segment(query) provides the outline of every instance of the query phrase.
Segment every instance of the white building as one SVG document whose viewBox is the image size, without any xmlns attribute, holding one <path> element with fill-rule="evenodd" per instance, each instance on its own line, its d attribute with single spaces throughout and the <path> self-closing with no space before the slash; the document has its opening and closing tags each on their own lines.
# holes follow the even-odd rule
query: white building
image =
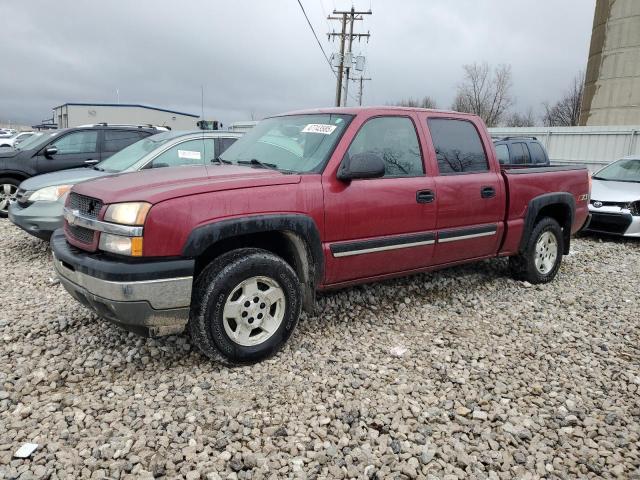
<svg viewBox="0 0 640 480">
<path fill-rule="evenodd" d="M 169 127 L 173 130 L 197 130 L 198 115 L 149 106 L 133 104 L 66 103 L 54 108 L 54 120 L 60 128 L 66 128 L 89 124 L 103 123 L 116 124 L 148 124 Z"/>
</svg>

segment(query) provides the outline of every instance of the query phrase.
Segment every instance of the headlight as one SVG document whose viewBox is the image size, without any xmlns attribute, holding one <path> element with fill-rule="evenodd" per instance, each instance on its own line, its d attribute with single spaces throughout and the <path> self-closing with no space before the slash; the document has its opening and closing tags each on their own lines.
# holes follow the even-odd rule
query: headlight
<svg viewBox="0 0 640 480">
<path fill-rule="evenodd" d="M 151 204 L 144 202 L 131 202 L 127 203 L 112 204 L 107 209 L 104 218 L 105 221 L 124 225 L 143 226 L 147 215 L 151 207 Z"/>
<path fill-rule="evenodd" d="M 59 185 L 55 186 L 51 186 L 40 189 L 36 191 L 28 197 L 28 201 L 32 202 L 39 201 L 56 201 L 68 193 L 70 189 L 73 185 Z"/>
<path fill-rule="evenodd" d="M 123 255 L 136 256 L 142 256 L 143 242 L 143 237 L 128 237 L 110 234 L 102 232 L 100 236 L 99 247 L 100 250 Z"/>
</svg>

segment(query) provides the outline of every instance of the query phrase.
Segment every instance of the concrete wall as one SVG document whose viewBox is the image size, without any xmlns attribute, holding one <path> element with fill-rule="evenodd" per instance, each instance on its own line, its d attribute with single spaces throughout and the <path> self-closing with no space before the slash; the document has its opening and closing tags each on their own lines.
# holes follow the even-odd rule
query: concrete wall
<svg viewBox="0 0 640 480">
<path fill-rule="evenodd" d="M 79 125 L 100 123 L 129 124 L 149 124 L 169 127 L 173 130 L 196 130 L 199 118 L 147 108 L 122 106 L 74 105 L 64 105 L 54 109 L 54 119 L 60 128 L 74 127 Z"/>
<path fill-rule="evenodd" d="M 592 126 L 578 127 L 534 127 L 512 128 L 489 128 L 491 135 L 500 137 L 521 135 L 534 136 L 545 146 L 552 164 L 583 164 L 588 166 L 590 170 L 594 171 L 611 162 L 629 155 L 640 155 L 640 125 L 621 127 L 596 127 Z"/>
<path fill-rule="evenodd" d="M 640 0 L 597 0 L 586 77 L 580 120 L 580 125 L 640 125 Z"/>
</svg>

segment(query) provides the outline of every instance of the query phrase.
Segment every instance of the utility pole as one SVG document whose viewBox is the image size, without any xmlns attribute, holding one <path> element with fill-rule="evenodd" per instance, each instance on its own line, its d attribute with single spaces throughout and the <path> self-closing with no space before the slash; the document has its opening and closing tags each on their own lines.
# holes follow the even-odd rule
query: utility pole
<svg viewBox="0 0 640 480">
<path fill-rule="evenodd" d="M 362 106 L 363 92 L 363 82 L 373 80 L 370 78 L 365 78 L 361 76 L 357 80 L 359 83 L 359 94 L 358 96 L 359 106 Z"/>
<path fill-rule="evenodd" d="M 351 62 L 351 56 L 353 39 L 369 38 L 371 34 L 353 33 L 354 22 L 363 20 L 363 15 L 371 15 L 372 11 L 355 11 L 353 6 L 350 11 L 340 11 L 334 10 L 332 14 L 341 16 L 327 16 L 328 20 L 336 20 L 341 21 L 342 25 L 341 33 L 332 32 L 328 33 L 328 38 L 332 39 L 336 37 L 340 37 L 340 63 L 338 69 L 336 91 L 336 106 L 343 104 L 342 99 L 343 76 L 345 71 L 345 41 L 348 34 L 348 57 Z M 344 100 L 344 106 L 347 102 L 349 74 L 351 66 L 349 63 L 346 67 L 346 76 L 347 80 L 345 85 Z M 348 21 L 349 23 L 349 34 L 346 33 L 346 27 Z"/>
</svg>

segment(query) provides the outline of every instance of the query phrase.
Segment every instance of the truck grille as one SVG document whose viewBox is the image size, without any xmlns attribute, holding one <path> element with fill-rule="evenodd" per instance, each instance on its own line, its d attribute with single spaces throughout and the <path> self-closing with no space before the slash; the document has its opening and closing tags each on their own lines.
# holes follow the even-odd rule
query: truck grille
<svg viewBox="0 0 640 480">
<path fill-rule="evenodd" d="M 90 244 L 93 242 L 95 231 L 83 227 L 77 226 L 67 225 L 67 232 L 76 240 L 83 243 Z"/>
<path fill-rule="evenodd" d="M 73 192 L 69 194 L 68 208 L 72 210 L 78 210 L 81 215 L 93 219 L 97 218 L 103 204 L 100 200 L 82 195 Z"/>
</svg>

